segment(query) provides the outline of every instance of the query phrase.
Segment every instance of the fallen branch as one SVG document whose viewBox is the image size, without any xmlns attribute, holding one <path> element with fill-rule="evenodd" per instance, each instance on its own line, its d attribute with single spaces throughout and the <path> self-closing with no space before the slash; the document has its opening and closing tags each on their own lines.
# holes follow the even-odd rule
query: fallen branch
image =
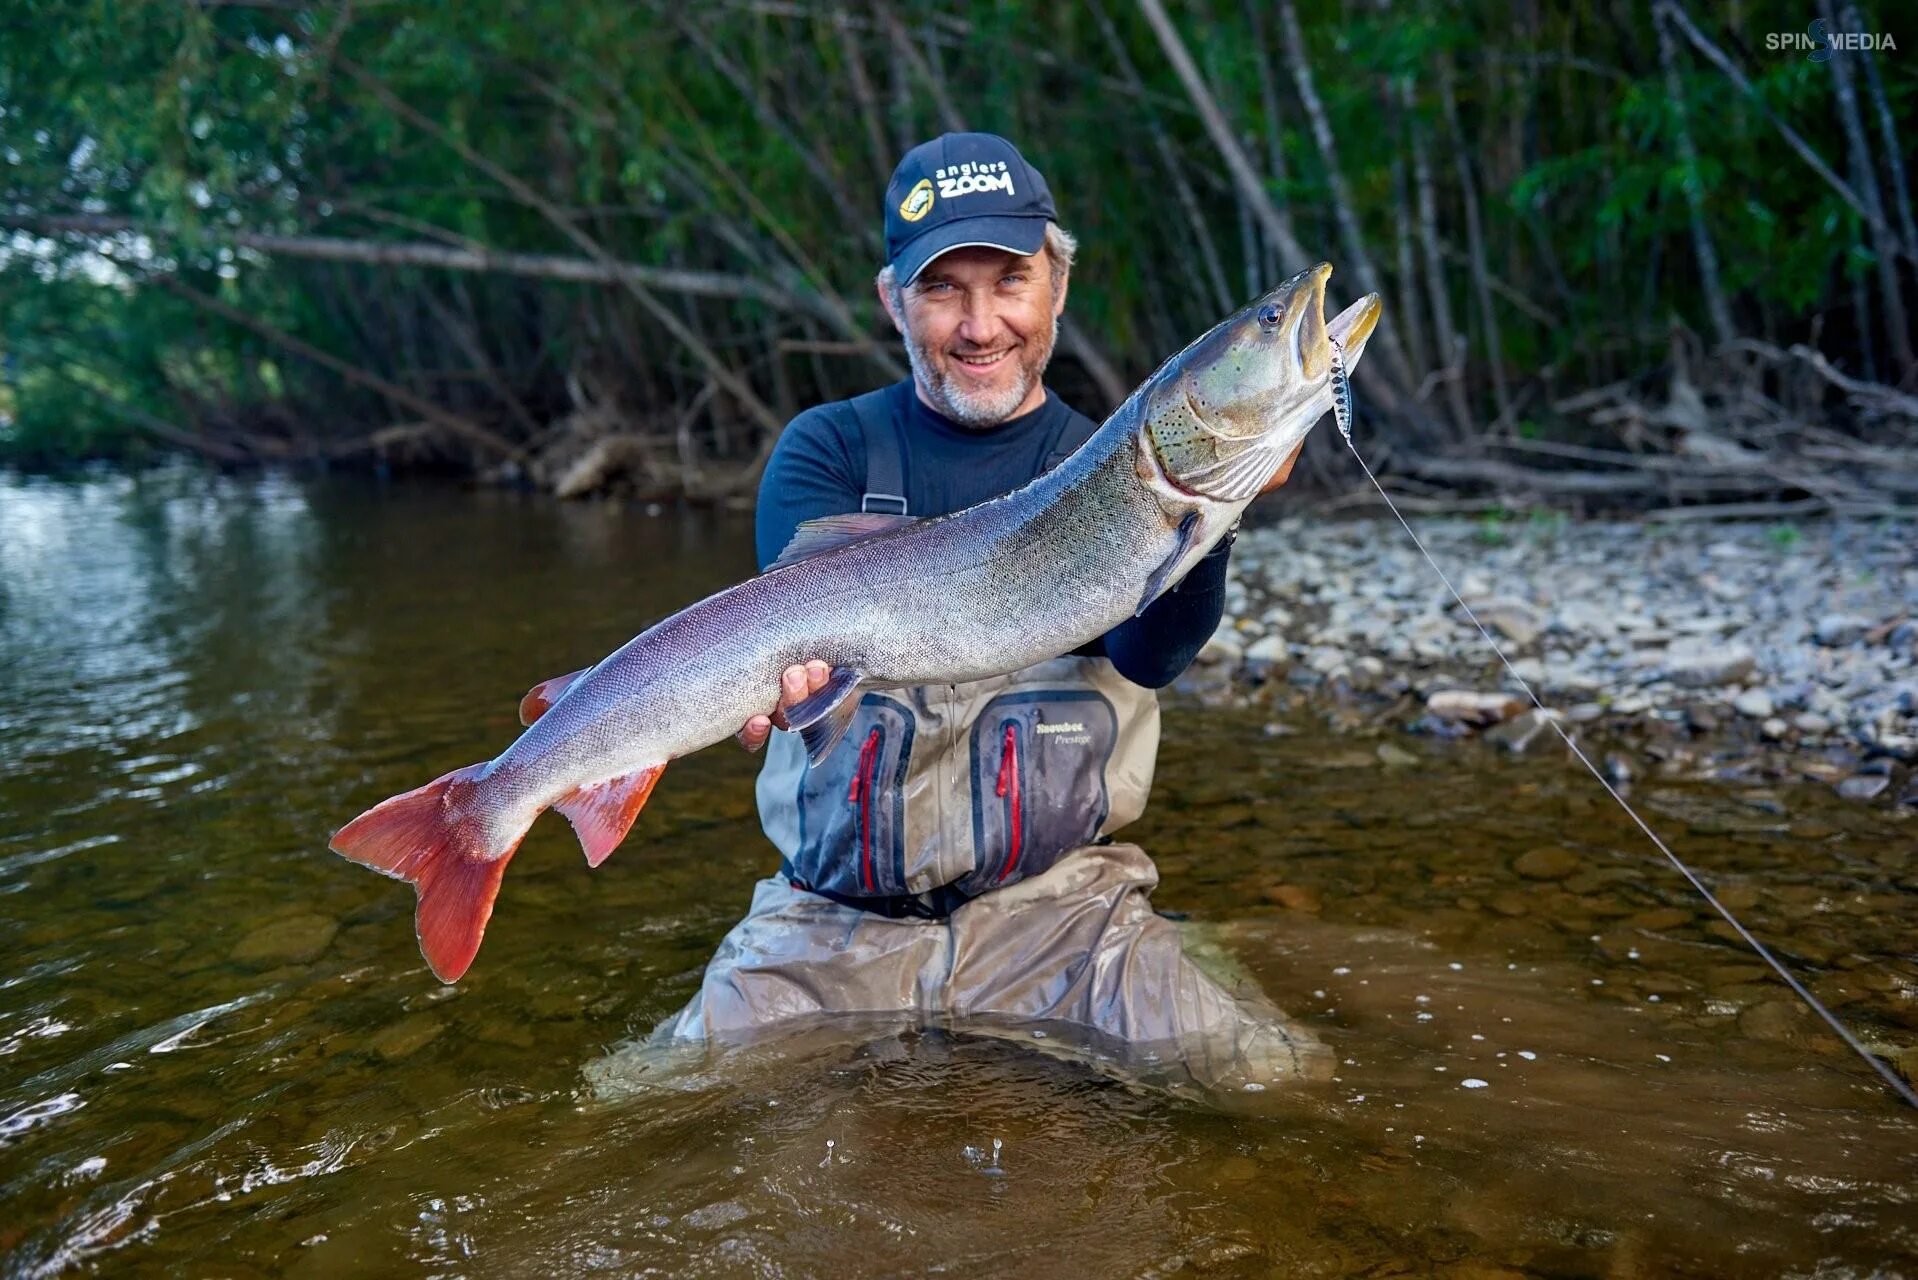
<svg viewBox="0 0 1918 1280">
<path fill-rule="evenodd" d="M 1822 353 L 1804 344 L 1794 344 L 1788 351 L 1757 339 L 1741 339 L 1728 345 L 1729 349 L 1749 351 L 1780 363 L 1793 358 L 1805 362 L 1826 381 L 1846 392 L 1863 405 L 1909 418 L 1918 423 L 1918 398 L 1892 387 L 1851 377 L 1834 367 Z"/>
<path fill-rule="evenodd" d="M 558 281 L 607 285 L 631 280 L 652 289 L 698 297 L 755 301 L 776 307 L 825 314 L 817 300 L 798 296 L 747 277 L 709 271 L 651 267 L 620 261 L 603 261 L 546 254 L 515 253 L 420 242 L 390 242 L 315 235 L 284 235 L 205 228 L 194 233 L 201 238 L 278 257 L 499 274 Z M 129 218 L 98 215 L 34 215 L 0 214 L 0 226 L 44 235 L 73 234 L 96 236 L 135 234 L 158 240 L 182 238 L 183 231 Z"/>
</svg>

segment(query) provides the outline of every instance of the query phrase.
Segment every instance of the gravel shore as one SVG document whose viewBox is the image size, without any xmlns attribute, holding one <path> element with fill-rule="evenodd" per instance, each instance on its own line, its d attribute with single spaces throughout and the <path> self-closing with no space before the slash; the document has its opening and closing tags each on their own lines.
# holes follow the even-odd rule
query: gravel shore
<svg viewBox="0 0 1918 1280">
<path fill-rule="evenodd" d="M 1733 777 L 1798 773 L 1829 784 L 1851 800 L 1918 808 L 1918 523 L 1891 520 L 1721 524 L 1410 518 L 1435 558 L 1550 711 L 1536 711 L 1394 520 L 1298 516 L 1244 532 L 1234 549 L 1225 618 L 1190 677 L 1201 693 L 1268 700 L 1277 708 L 1330 706 L 1335 724 L 1390 724 L 1420 733 L 1484 736 L 1513 751 L 1550 749 L 1558 740 L 1543 717 L 1553 714 L 1606 750 L 1607 767 L 1620 782 L 1645 768 Z"/>
</svg>

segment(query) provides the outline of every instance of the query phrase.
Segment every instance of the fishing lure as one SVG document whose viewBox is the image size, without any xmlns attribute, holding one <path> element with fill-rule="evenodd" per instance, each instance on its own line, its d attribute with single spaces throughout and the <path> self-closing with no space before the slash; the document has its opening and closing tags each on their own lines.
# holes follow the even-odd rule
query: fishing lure
<svg viewBox="0 0 1918 1280">
<path fill-rule="evenodd" d="M 1334 397 L 1333 408 L 1338 429 L 1349 447 L 1352 443 L 1353 399 L 1349 376 L 1345 367 L 1342 344 L 1338 338 L 1327 336 L 1331 351 L 1330 382 Z"/>
</svg>

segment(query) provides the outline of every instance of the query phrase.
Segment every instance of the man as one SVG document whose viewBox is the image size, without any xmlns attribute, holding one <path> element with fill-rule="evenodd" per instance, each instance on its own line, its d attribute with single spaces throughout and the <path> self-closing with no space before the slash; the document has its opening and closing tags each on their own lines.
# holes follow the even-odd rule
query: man
<svg viewBox="0 0 1918 1280">
<path fill-rule="evenodd" d="M 1075 652 L 993 680 L 867 694 L 835 753 L 810 770 L 796 734 L 775 736 L 757 788 L 763 827 L 782 855 L 781 873 L 759 884 L 750 912 L 720 946 L 692 1003 L 657 1034 L 664 1041 L 737 1043 L 829 1018 L 1047 1035 L 1104 1053 L 1186 1065 L 1207 1084 L 1246 1087 L 1324 1070 L 1325 1052 L 1254 993 L 1232 994 L 1191 965 L 1174 928 L 1146 903 L 1158 873 L 1141 849 L 1109 838 L 1144 809 L 1160 731 L 1155 693 L 1186 667 L 1220 621 L 1230 537 L 1144 612 Z M 887 264 L 876 280 L 880 300 L 904 340 L 912 377 L 892 387 L 802 413 L 783 433 L 760 485 L 755 544 L 762 569 L 778 556 L 802 520 L 861 511 L 937 517 L 1019 487 L 1072 452 L 1098 425 L 1064 405 L 1042 382 L 1064 307 L 1075 241 L 1059 227 L 1047 184 L 1007 140 L 989 134 L 949 134 L 911 150 L 894 173 L 886 197 Z M 781 712 L 824 685 L 828 667 L 816 662 L 784 672 Z M 760 715 L 741 728 L 741 742 L 755 751 L 769 741 L 774 718 Z M 1289 458 L 1266 488 L 1277 488 L 1291 471 Z"/>
</svg>

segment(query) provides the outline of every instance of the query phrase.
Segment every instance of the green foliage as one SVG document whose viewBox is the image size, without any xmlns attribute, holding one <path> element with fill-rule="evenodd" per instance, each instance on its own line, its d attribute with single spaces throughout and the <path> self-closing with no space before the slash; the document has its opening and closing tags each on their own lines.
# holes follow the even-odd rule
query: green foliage
<svg viewBox="0 0 1918 1280">
<path fill-rule="evenodd" d="M 617 289 L 265 256 L 232 245 L 233 231 L 455 244 L 580 257 L 578 244 L 381 97 L 377 84 L 560 207 L 616 259 L 747 277 L 813 300 L 823 293 L 889 354 L 897 349 L 872 296 L 884 172 L 905 146 L 943 129 L 947 110 L 1012 137 L 1046 173 L 1082 249 L 1070 316 L 1126 375 L 1139 375 L 1218 314 L 1208 249 L 1233 299 L 1290 268 L 1241 206 L 1200 115 L 1135 7 L 898 4 L 882 9 L 535 0 L 254 6 L 27 0 L 0 43 L 0 214 L 110 216 L 164 229 L 165 236 L 0 233 L 0 338 L 9 364 L 0 452 L 92 454 L 154 437 L 153 418 L 183 433 L 274 430 L 284 442 L 357 436 L 419 417 L 390 397 L 158 286 L 174 278 L 350 365 L 519 441 L 595 397 L 639 420 L 676 419 L 707 376 L 635 299 Z M 1260 4 L 1172 10 L 1191 54 L 1306 252 L 1341 264 L 1335 288 L 1355 287 L 1334 192 L 1347 190 L 1365 249 L 1386 277 L 1388 325 L 1432 331 L 1427 280 L 1400 278 L 1398 246 L 1416 235 L 1408 138 L 1428 141 L 1448 307 L 1470 342 L 1466 393 L 1483 405 L 1495 361 L 1515 386 L 1549 366 L 1556 391 L 1609 380 L 1662 359 L 1672 315 L 1703 327 L 1684 187 L 1697 182 L 1734 305 L 1775 334 L 1798 335 L 1876 268 L 1856 218 L 1720 74 L 1680 41 L 1682 104 L 1670 100 L 1648 18 L 1547 5 L 1516 25 L 1508 5 L 1418 3 L 1381 9 L 1311 1 L 1298 9 L 1313 85 L 1339 145 L 1337 183 L 1312 133 L 1278 12 Z M 788 409 L 871 385 L 879 374 L 856 356 L 781 353 L 848 340 L 817 311 L 672 295 L 664 302 L 762 393 Z M 1751 33 L 1798 28 L 1803 13 L 1780 0 L 1763 0 L 1725 32 L 1697 5 L 1693 15 L 1742 60 L 1765 103 L 1843 170 L 1828 68 L 1751 48 Z M 1476 191 L 1500 331 L 1492 351 L 1468 268 L 1460 150 Z M 1881 62 L 1905 139 L 1918 94 L 1909 75 Z M 1675 147 L 1681 104 L 1701 152 L 1694 174 Z M 757 439 L 715 431 L 701 447 L 750 455 Z M 1154 135 L 1164 137 L 1198 213 L 1179 200 Z M 1105 19 L 1144 83 L 1136 89 L 1111 49 Z"/>
</svg>

